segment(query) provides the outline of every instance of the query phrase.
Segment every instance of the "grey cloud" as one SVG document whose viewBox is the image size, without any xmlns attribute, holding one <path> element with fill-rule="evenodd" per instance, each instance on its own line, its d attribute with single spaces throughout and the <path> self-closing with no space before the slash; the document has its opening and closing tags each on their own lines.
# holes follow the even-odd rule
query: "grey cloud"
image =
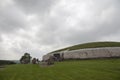
<svg viewBox="0 0 120 80">
<path fill-rule="evenodd" d="M 3 32 L 7 32 L 5 33 L 11 32 L 17 30 L 21 28 L 23 28 L 27 26 L 26 22 L 27 23 L 28 22 L 24 19 L 26 18 L 24 14 L 25 13 L 23 13 L 14 6 L 12 5 L 10 5 L 3 8 L 0 8 L 0 31 Z"/>
<path fill-rule="evenodd" d="M 119 22 L 119 11 L 120 13 L 119 8 L 119 6 L 116 6 L 115 3 L 111 3 L 114 1 L 111 1 L 109 5 L 107 2 L 103 4 L 101 0 L 100 2 L 96 2 L 98 3 L 96 4 L 91 8 L 93 8 L 92 11 L 94 11 L 93 14 L 93 16 L 90 16 L 90 18 L 89 22 L 86 20 L 88 19 L 83 20 L 83 21 L 80 19 L 78 19 L 78 24 L 74 25 L 74 27 L 72 27 L 72 28 L 65 24 L 66 21 L 69 16 L 68 15 L 64 16 L 64 14 L 58 13 L 60 14 L 56 17 L 61 16 L 63 17 L 59 18 L 55 18 L 55 20 L 50 18 L 48 18 L 48 21 L 50 21 L 45 24 L 47 24 L 46 27 L 47 29 L 42 31 L 45 31 L 44 36 L 46 35 L 46 37 L 42 39 L 43 41 L 42 40 L 43 45 L 45 40 L 46 43 L 47 41 L 51 44 L 50 45 L 59 43 L 66 44 L 64 43 L 72 44 L 76 44 L 81 42 L 96 41 L 103 37 L 110 35 L 113 35 L 120 31 L 119 26 L 120 25 Z M 84 31 L 82 31 L 78 29 L 82 27 L 84 28 L 85 26 L 89 26 L 89 27 L 93 26 L 94 27 L 93 29 L 88 31 L 84 29 L 82 30 Z M 94 23 L 89 25 L 88 25 L 88 23 L 90 23 Z M 49 31 L 52 31 L 50 34 Z M 81 24 L 85 23 L 84 24 L 84 25 Z M 101 6 L 102 4 L 102 8 Z M 99 10 L 98 8 L 99 6 Z M 76 29 L 77 27 L 77 31 Z M 66 28 L 67 27 L 69 28 Z"/>
<path fill-rule="evenodd" d="M 107 40 L 112 40 L 119 41 L 119 38 L 116 38 L 119 36 L 120 32 L 120 26 L 119 28 L 120 22 L 119 24 L 120 18 L 119 16 L 120 12 L 120 4 L 119 6 L 120 1 L 118 0 L 106 0 L 102 1 L 98 0 L 69 0 L 71 1 L 65 0 L 59 0 L 61 1 L 53 0 L 13 0 L 15 4 L 4 6 L 6 7 L 0 7 L 0 33 L 5 35 L 5 38 L 1 37 L 0 40 L 1 45 L 4 41 L 5 45 L 3 43 L 3 48 L 0 49 L 0 51 L 2 51 L 6 53 L 4 49 L 6 45 L 7 45 L 12 48 L 5 48 L 11 53 L 17 57 L 23 55 L 20 53 L 23 53 L 27 51 L 34 54 L 31 54 L 35 57 L 40 57 L 40 58 L 45 54 L 51 51 L 71 45 L 88 42 L 92 41 Z M 27 17 L 32 15 L 36 15 L 36 16 L 30 19 Z M 5 56 L 6 55 L 0 54 L 1 57 L 1 55 Z M 4 40 L 8 39 L 8 41 Z M 10 45 L 8 44 L 12 44 L 12 46 Z M 10 33 L 12 34 L 7 34 Z"/>
<path fill-rule="evenodd" d="M 49 10 L 54 4 L 57 0 L 15 0 L 16 4 L 22 8 L 26 13 L 31 14 L 31 13 L 38 14 L 42 13 L 49 12 Z"/>
</svg>

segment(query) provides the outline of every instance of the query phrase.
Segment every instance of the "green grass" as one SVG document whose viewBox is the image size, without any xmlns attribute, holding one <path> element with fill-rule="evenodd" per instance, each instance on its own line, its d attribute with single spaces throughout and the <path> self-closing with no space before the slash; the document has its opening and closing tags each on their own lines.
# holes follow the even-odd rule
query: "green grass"
<svg viewBox="0 0 120 80">
<path fill-rule="evenodd" d="M 88 43 L 80 44 L 76 45 L 65 48 L 51 52 L 51 53 L 56 52 L 67 50 L 74 50 L 88 48 L 93 48 L 106 47 L 120 47 L 120 42 L 90 42 L 92 43 Z"/>
<path fill-rule="evenodd" d="M 47 67 L 42 67 L 39 65 L 28 64 L 24 64 L 10 65 L 5 68 L 1 70 L 0 71 L 0 80 L 120 80 L 120 59 L 98 59 L 96 60 L 79 60 L 67 61 L 55 63 L 55 65 Z"/>
</svg>

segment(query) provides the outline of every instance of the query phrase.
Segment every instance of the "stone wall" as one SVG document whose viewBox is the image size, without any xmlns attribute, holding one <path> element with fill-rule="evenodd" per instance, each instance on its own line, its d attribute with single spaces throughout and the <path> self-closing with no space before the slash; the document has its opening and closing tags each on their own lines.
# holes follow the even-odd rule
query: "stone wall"
<svg viewBox="0 0 120 80">
<path fill-rule="evenodd" d="M 102 48 L 93 48 L 83 49 L 68 51 L 63 51 L 58 53 L 61 54 L 65 54 L 63 55 L 64 59 L 87 59 L 98 58 L 113 57 L 120 57 L 120 47 L 106 47 Z M 44 56 L 43 55 L 43 60 L 44 60 L 48 59 L 50 55 L 54 56 L 52 55 L 57 53 L 51 53 L 53 54 L 48 54 Z"/>
<path fill-rule="evenodd" d="M 44 55 L 43 58 L 44 61 L 48 60 L 50 56 L 54 55 L 52 54 L 46 54 L 48 55 Z"/>
<path fill-rule="evenodd" d="M 64 53 L 64 59 L 81 59 L 94 58 L 98 58 L 111 57 L 120 57 L 120 47 L 107 47 L 103 48 L 94 48 L 84 49 L 69 51 Z"/>
</svg>

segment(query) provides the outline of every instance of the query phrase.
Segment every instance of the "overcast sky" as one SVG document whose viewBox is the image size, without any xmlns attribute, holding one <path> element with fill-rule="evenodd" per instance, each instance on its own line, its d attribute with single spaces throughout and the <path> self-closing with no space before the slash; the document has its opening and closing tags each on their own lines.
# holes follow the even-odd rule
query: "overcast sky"
<svg viewBox="0 0 120 80">
<path fill-rule="evenodd" d="M 100 41 L 120 41 L 120 0 L 0 0 L 0 59 L 14 60 L 17 59 L 17 60 L 26 52 L 30 53 L 32 57 L 35 57 L 41 59 L 43 55 L 48 53 L 57 49 L 63 48 L 68 46 L 82 43 Z"/>
</svg>

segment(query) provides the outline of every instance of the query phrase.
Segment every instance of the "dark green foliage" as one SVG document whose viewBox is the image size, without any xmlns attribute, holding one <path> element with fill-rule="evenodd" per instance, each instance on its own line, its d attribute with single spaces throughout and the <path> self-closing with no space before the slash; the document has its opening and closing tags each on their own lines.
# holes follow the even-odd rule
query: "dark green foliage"
<svg viewBox="0 0 120 80">
<path fill-rule="evenodd" d="M 15 64 L 15 62 L 6 60 L 0 60 L 0 65 L 4 65 Z"/>
<path fill-rule="evenodd" d="M 26 64 L 30 63 L 31 58 L 32 58 L 29 53 L 25 53 L 21 58 L 20 61 L 22 64 Z"/>
<path fill-rule="evenodd" d="M 93 48 L 106 47 L 120 47 L 120 42 L 91 42 L 93 43 L 88 43 L 76 45 L 69 47 L 58 50 L 54 51 L 53 52 L 57 52 L 67 50 L 74 50 L 88 48 Z M 51 53 L 52 53 L 52 52 L 51 52 Z"/>
</svg>

